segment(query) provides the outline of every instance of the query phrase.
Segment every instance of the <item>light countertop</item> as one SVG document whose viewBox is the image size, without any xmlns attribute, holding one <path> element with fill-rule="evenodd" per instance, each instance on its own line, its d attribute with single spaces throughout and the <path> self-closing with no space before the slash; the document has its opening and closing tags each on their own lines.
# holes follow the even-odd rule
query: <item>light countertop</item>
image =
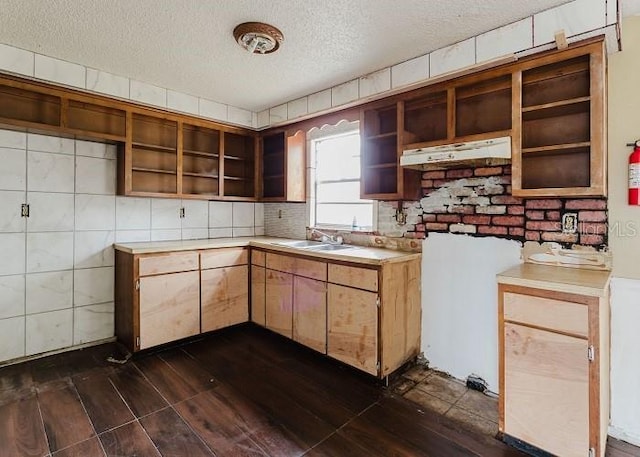
<svg viewBox="0 0 640 457">
<path fill-rule="evenodd" d="M 274 244 L 281 241 L 292 241 L 287 239 L 259 236 L 254 237 L 244 237 L 190 240 L 141 242 L 127 243 L 118 243 L 113 246 L 117 250 L 133 254 L 147 254 L 169 252 L 249 246 L 279 252 L 321 259 L 343 261 L 373 265 L 417 259 L 421 258 L 421 253 L 417 253 L 359 246 L 355 246 L 351 249 L 347 249 L 336 251 L 314 251 Z"/>
<path fill-rule="evenodd" d="M 500 284 L 505 284 L 543 289 L 589 296 L 602 297 L 607 294 L 611 275 L 610 271 L 593 270 L 526 263 L 523 263 L 498 274 L 497 279 Z"/>
</svg>

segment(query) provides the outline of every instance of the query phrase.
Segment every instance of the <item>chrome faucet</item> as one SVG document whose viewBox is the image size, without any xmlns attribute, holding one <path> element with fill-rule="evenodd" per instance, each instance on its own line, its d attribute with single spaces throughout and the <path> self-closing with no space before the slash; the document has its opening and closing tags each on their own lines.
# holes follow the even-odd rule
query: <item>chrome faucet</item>
<svg viewBox="0 0 640 457">
<path fill-rule="evenodd" d="M 343 244 L 344 241 L 342 236 L 338 235 L 331 235 L 321 231 L 315 228 L 312 228 L 311 232 L 311 236 L 312 235 L 316 233 L 322 235 L 322 241 L 331 244 Z"/>
</svg>

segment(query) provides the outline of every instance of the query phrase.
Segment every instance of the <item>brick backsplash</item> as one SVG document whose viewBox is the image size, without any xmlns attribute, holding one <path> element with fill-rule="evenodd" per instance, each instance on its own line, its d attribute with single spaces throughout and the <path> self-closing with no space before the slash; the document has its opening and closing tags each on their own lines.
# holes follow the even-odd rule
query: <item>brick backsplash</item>
<svg viewBox="0 0 640 457">
<path fill-rule="evenodd" d="M 422 210 L 422 220 L 406 233 L 404 237 L 423 238 L 430 232 L 462 233 L 477 236 L 490 236 L 520 240 L 560 242 L 567 245 L 574 244 L 602 247 L 607 244 L 607 200 L 602 198 L 571 199 L 567 198 L 523 199 L 511 196 L 511 166 L 500 166 L 456 169 L 444 171 L 427 171 L 422 174 L 422 198 L 419 203 Z M 578 233 L 562 233 L 561 216 L 566 212 L 573 212 L 578 214 Z"/>
</svg>

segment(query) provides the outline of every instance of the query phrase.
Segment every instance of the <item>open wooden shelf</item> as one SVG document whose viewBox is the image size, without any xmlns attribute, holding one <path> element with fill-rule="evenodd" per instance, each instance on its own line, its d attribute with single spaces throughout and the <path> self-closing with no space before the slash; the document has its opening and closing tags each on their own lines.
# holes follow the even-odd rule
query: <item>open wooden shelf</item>
<svg viewBox="0 0 640 457">
<path fill-rule="evenodd" d="M 198 156 L 210 158 L 219 158 L 219 154 L 217 153 L 213 153 L 202 151 L 197 151 L 193 150 L 183 149 L 183 154 L 186 155 Z"/>
<path fill-rule="evenodd" d="M 590 142 L 581 142 L 577 143 L 559 144 L 553 145 L 540 147 L 530 148 L 523 148 L 521 153 L 526 154 L 552 152 L 557 152 L 563 150 L 588 147 L 590 146 Z"/>
<path fill-rule="evenodd" d="M 512 103 L 511 74 L 455 88 L 455 94 L 456 103 L 455 110 L 455 136 L 459 137 L 490 132 L 510 130 L 512 120 Z"/>
<path fill-rule="evenodd" d="M 170 170 L 162 169 L 147 168 L 141 167 L 132 167 L 133 171 L 149 173 L 159 173 L 163 174 L 176 175 L 177 173 L 178 172 Z"/>
<path fill-rule="evenodd" d="M 218 174 L 212 173 L 205 173 L 189 172 L 183 171 L 182 175 L 185 176 L 196 177 L 214 179 L 218 179 Z"/>
<path fill-rule="evenodd" d="M 391 132 L 380 134 L 374 135 L 366 137 L 367 140 L 372 140 L 389 138 L 393 138 L 397 137 L 397 132 L 393 131 L 395 132 Z"/>
<path fill-rule="evenodd" d="M 135 148 L 144 149 L 162 152 L 176 153 L 177 150 L 176 147 L 165 146 L 154 144 L 145 143 L 137 142 L 132 142 L 132 147 Z"/>
</svg>

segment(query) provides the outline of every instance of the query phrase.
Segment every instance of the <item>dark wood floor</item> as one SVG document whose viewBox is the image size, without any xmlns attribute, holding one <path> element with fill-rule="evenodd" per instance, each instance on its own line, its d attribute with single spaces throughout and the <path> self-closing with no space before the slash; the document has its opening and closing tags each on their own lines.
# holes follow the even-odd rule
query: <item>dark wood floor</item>
<svg viewBox="0 0 640 457">
<path fill-rule="evenodd" d="M 116 350 L 115 345 L 105 345 L 50 357 L 0 369 L 0 457 L 35 456 L 78 457 L 109 456 L 367 456 L 521 456 L 519 452 L 490 437 L 472 434 L 440 415 L 423 412 L 414 404 L 385 390 L 372 379 L 252 325 L 223 331 L 180 347 L 135 357 L 123 366 L 108 364 L 105 358 Z M 617 442 L 610 444 L 610 457 L 630 457 L 634 448 Z"/>
</svg>

